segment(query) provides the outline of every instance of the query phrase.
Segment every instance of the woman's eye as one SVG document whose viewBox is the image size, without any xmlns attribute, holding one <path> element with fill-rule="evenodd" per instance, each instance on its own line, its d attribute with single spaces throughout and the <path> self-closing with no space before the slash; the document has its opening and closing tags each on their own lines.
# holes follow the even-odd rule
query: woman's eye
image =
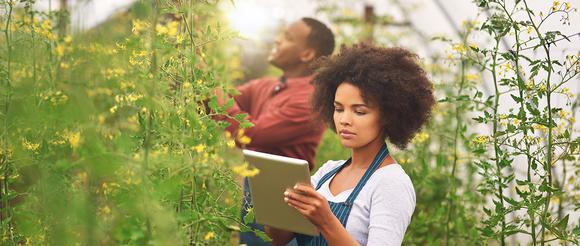
<svg viewBox="0 0 580 246">
<path fill-rule="evenodd" d="M 334 111 L 337 112 L 341 112 L 344 110 L 341 108 L 335 108 Z"/>
<path fill-rule="evenodd" d="M 360 115 L 365 115 L 366 113 L 367 112 L 355 111 L 355 114 Z"/>
</svg>

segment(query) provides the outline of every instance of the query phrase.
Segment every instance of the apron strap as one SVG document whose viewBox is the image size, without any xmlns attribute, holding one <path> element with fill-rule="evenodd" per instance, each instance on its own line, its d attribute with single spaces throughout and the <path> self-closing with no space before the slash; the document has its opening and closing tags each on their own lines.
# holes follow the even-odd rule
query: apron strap
<svg viewBox="0 0 580 246">
<path fill-rule="evenodd" d="M 388 156 L 389 152 L 386 144 L 383 144 L 372 163 L 366 171 L 365 173 L 358 183 L 355 188 L 347 199 L 346 201 L 347 205 L 351 206 L 358 195 L 372 175 L 379 167 L 386 157 Z"/>
<path fill-rule="evenodd" d="M 328 180 L 332 177 L 343 168 L 350 164 L 351 160 L 351 158 L 350 158 L 342 164 L 337 167 L 326 174 L 318 181 L 316 189 L 317 190 Z"/>
</svg>

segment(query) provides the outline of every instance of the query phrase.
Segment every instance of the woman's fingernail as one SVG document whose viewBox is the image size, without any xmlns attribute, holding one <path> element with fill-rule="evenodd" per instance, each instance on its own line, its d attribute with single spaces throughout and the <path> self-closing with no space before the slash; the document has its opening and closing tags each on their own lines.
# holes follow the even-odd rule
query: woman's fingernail
<svg viewBox="0 0 580 246">
<path fill-rule="evenodd" d="M 292 188 L 297 189 L 298 187 L 298 185 L 296 185 Z"/>
<path fill-rule="evenodd" d="M 284 194 L 284 196 L 288 196 L 289 192 L 287 191 L 285 191 Z"/>
<path fill-rule="evenodd" d="M 288 202 L 288 198 L 285 197 L 284 200 L 286 202 Z"/>
</svg>

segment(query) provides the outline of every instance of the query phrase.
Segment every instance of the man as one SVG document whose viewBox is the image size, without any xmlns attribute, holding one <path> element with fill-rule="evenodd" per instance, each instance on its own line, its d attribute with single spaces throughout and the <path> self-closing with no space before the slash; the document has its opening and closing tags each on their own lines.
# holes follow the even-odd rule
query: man
<svg viewBox="0 0 580 246">
<path fill-rule="evenodd" d="M 283 33 L 276 40 L 275 45 L 268 59 L 270 63 L 283 71 L 282 78 L 263 78 L 250 81 L 238 88 L 240 94 L 234 97 L 236 103 L 227 112 L 232 116 L 243 113 L 248 114 L 248 120 L 254 124 L 252 128 L 245 129 L 244 134 L 252 140 L 245 148 L 268 153 L 304 159 L 309 162 L 310 168 L 314 167 L 315 153 L 324 131 L 324 126 L 312 118 L 310 98 L 315 88 L 310 84 L 313 72 L 310 68 L 311 63 L 319 57 L 331 55 L 335 47 L 334 37 L 332 31 L 322 23 L 312 18 L 303 18 L 288 26 Z M 268 245 L 251 233 L 240 233 L 240 243 L 250 245 Z M 245 202 L 242 211 L 243 218 L 250 203 L 249 188 L 246 179 L 244 185 Z M 237 122 L 230 120 L 231 125 L 226 129 L 236 137 L 240 127 Z M 263 227 L 259 225 L 254 226 L 263 231 Z M 221 98 L 221 94 L 218 90 L 218 98 Z"/>
</svg>

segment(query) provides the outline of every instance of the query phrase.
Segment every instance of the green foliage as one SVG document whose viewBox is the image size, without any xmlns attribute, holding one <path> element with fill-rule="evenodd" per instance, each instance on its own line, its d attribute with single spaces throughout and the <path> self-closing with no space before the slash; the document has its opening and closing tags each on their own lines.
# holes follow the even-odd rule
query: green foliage
<svg viewBox="0 0 580 246">
<path fill-rule="evenodd" d="M 479 0 L 475 2 L 481 13 L 488 13 L 488 18 L 464 21 L 459 40 L 443 37 L 436 37 L 430 41 L 448 43 L 451 49 L 443 54 L 434 52 L 433 56 L 424 58 L 425 68 L 435 82 L 435 92 L 440 99 L 428 125 L 418 134 L 407 150 L 391 152 L 413 180 L 417 197 L 417 205 L 414 216 L 405 236 L 405 243 L 411 245 L 457 245 L 504 244 L 518 240 L 536 245 L 552 242 L 578 244 L 580 239 L 577 232 L 578 222 L 569 221 L 569 213 L 578 210 L 578 130 L 573 128 L 579 102 L 578 95 L 569 91 L 570 84 L 578 81 L 579 59 L 577 51 L 566 51 L 562 59 L 555 59 L 556 55 L 550 48 L 556 42 L 570 42 L 569 37 L 557 30 L 551 30 L 541 25 L 556 18 L 564 25 L 570 25 L 569 16 L 574 9 L 568 2 L 554 1 L 547 11 L 530 9 L 525 1 Z M 374 22 L 352 17 L 353 13 L 339 8 L 340 4 L 325 3 L 319 9 L 336 22 L 338 35 L 344 35 L 344 29 L 352 32 L 338 39 L 348 44 L 372 38 L 374 34 L 351 35 L 364 26 L 387 25 L 374 35 L 374 43 L 387 46 L 397 45 L 403 35 L 396 35 L 388 23 L 398 23 L 388 16 L 376 16 L 377 20 L 392 20 Z M 506 52 L 499 44 L 507 39 L 516 41 Z M 320 149 L 331 149 L 334 139 L 326 137 Z M 490 45 L 480 46 L 471 42 L 488 38 L 493 41 Z M 482 90 L 484 83 L 493 85 L 493 92 Z M 407 13 L 408 7 L 397 4 L 402 13 Z M 343 18 L 340 13 L 351 13 L 350 18 Z M 554 107 L 555 101 L 566 102 Z M 342 150 L 332 156 L 343 155 Z"/>
<path fill-rule="evenodd" d="M 2 1 L 2 7 L 9 13 L 0 17 L 2 26 L 1 93 L 0 187 L 1 193 L 1 235 L 3 244 L 12 245 L 36 244 L 65 245 L 75 244 L 94 245 L 124 244 L 131 245 L 228 244 L 233 231 L 247 228 L 239 220 L 239 187 L 229 166 L 242 161 L 231 151 L 233 140 L 222 133 L 227 123 L 213 119 L 229 107 L 216 105 L 213 89 L 230 80 L 230 69 L 222 61 L 228 59 L 223 51 L 224 41 L 236 36 L 220 25 L 220 17 L 216 5 L 194 1 L 157 1 L 153 3 L 137 2 L 129 11 L 86 33 L 70 36 L 53 24 L 65 15 L 33 11 L 30 6 L 35 1 L 21 1 L 24 8 L 16 8 L 14 1 Z M 242 119 L 243 126 L 251 126 Z"/>
</svg>

